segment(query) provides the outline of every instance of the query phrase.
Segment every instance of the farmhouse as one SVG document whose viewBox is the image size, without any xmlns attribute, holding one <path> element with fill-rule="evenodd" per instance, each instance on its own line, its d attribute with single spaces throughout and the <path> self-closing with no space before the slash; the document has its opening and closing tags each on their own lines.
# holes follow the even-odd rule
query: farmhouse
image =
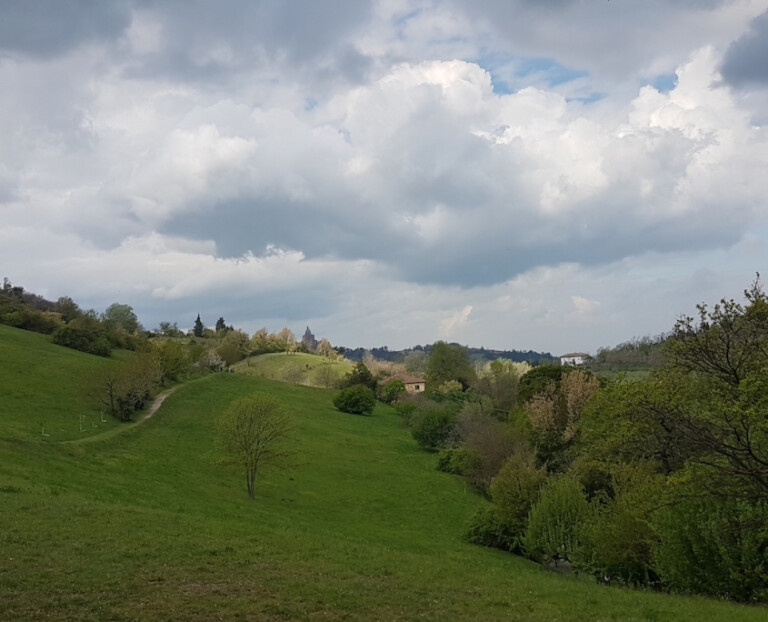
<svg viewBox="0 0 768 622">
<path fill-rule="evenodd" d="M 393 380 L 399 380 L 403 382 L 408 393 L 419 393 L 425 391 L 425 380 L 419 377 L 403 373 L 398 373 L 384 380 L 379 383 L 384 385 Z"/>
<path fill-rule="evenodd" d="M 577 352 L 575 353 L 571 353 L 565 354 L 560 356 L 560 361 L 561 365 L 567 365 L 578 366 L 582 365 L 590 358 L 591 358 L 589 354 L 581 352 Z"/>
</svg>

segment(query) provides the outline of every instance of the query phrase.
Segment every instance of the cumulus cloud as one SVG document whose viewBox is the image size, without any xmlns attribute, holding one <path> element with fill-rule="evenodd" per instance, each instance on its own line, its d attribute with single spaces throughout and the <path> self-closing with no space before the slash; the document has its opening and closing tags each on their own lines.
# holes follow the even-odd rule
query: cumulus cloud
<svg viewBox="0 0 768 622">
<path fill-rule="evenodd" d="M 585 351 L 601 339 L 668 329 L 667 317 L 649 309 L 649 289 L 659 288 L 678 314 L 686 277 L 703 288 L 723 283 L 723 256 L 739 248 L 742 265 L 728 274 L 750 279 L 765 235 L 768 129 L 755 114 L 757 102 L 733 87 L 759 83 L 768 0 L 653 1 L 617 3 L 390 0 L 282 3 L 277 0 L 208 2 L 114 0 L 87 11 L 77 2 L 57 22 L 56 2 L 5 3 L 0 35 L 0 82 L 15 86 L 0 93 L 0 263 L 11 280 L 50 295 L 71 295 L 97 307 L 121 300 L 145 312 L 145 324 L 208 313 L 254 330 L 267 321 L 313 323 L 314 330 L 346 344 L 408 346 L 440 337 L 495 346 Z"/>
</svg>

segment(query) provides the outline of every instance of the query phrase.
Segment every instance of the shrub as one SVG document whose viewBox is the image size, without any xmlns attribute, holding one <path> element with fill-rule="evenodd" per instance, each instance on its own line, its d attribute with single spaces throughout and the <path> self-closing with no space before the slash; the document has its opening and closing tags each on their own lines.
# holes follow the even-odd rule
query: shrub
<svg viewBox="0 0 768 622">
<path fill-rule="evenodd" d="M 456 409 L 449 404 L 426 403 L 417 408 L 410 416 L 409 425 L 413 437 L 422 448 L 434 450 L 445 446 L 452 434 L 456 417 Z"/>
<path fill-rule="evenodd" d="M 355 366 L 345 377 L 343 383 L 343 387 L 350 388 L 356 385 L 362 385 L 368 388 L 374 393 L 377 389 L 377 382 L 376 380 L 366 365 L 360 360 Z"/>
<path fill-rule="evenodd" d="M 473 451 L 462 448 L 454 448 L 440 451 L 438 458 L 438 470 L 457 475 L 465 475 L 472 470 L 477 469 L 481 458 Z"/>
<path fill-rule="evenodd" d="M 590 510 L 580 485 L 574 479 L 564 476 L 549 478 L 541 491 L 538 502 L 532 507 L 528 520 L 528 526 L 523 542 L 527 554 L 534 559 L 547 563 L 562 560 L 571 561 L 578 545 L 580 529 Z"/>
<path fill-rule="evenodd" d="M 456 436 L 466 448 L 477 457 L 472 464 L 467 464 L 463 474 L 474 488 L 487 492 L 492 480 L 498 473 L 503 465 L 522 443 L 516 436 L 512 426 L 497 420 L 490 415 L 479 411 L 477 403 L 465 403 L 456 420 Z"/>
<path fill-rule="evenodd" d="M 355 414 L 364 414 L 368 415 L 372 414 L 376 401 L 375 393 L 369 387 L 362 385 L 353 385 L 342 390 L 336 397 L 333 403 L 339 411 Z"/>
<path fill-rule="evenodd" d="M 510 551 L 517 551 L 518 535 L 511 529 L 509 524 L 497 507 L 486 507 L 477 511 L 471 519 L 464 537 L 473 544 Z"/>
<path fill-rule="evenodd" d="M 499 519 L 505 524 L 505 532 L 508 536 L 508 549 L 520 553 L 523 549 L 522 541 L 528 525 L 528 517 L 531 510 L 547 477 L 544 469 L 536 467 L 533 452 L 521 448 L 509 457 L 497 475 L 492 481 L 490 488 L 491 496 L 497 508 Z"/>
<path fill-rule="evenodd" d="M 596 502 L 591 505 L 591 516 L 583 523 L 580 535 L 580 544 L 575 566 L 603 580 L 632 586 L 647 585 L 657 582 L 658 577 L 652 568 L 655 534 L 649 523 L 623 504 L 610 501 L 605 504 Z"/>
<path fill-rule="evenodd" d="M 393 379 L 379 389 L 379 396 L 382 401 L 387 404 L 390 404 L 398 400 L 406 391 L 405 385 L 402 380 L 397 379 Z"/>
<path fill-rule="evenodd" d="M 75 320 L 69 324 L 58 328 L 53 334 L 52 339 L 55 344 L 100 356 L 107 357 L 111 356 L 111 345 L 103 333 L 74 325 L 77 320 Z"/>
<path fill-rule="evenodd" d="M 402 400 L 397 402 L 394 406 L 395 410 L 403 419 L 405 425 L 409 425 L 411 417 L 416 411 L 418 407 L 416 402 L 412 400 L 406 401 Z"/>
<path fill-rule="evenodd" d="M 40 311 L 24 306 L 19 306 L 16 310 L 0 313 L 0 323 L 4 323 L 18 328 L 45 334 L 50 334 L 63 325 L 63 323 L 58 313 L 44 311 Z"/>
<path fill-rule="evenodd" d="M 680 500 L 675 506 L 662 509 L 658 514 L 655 522 L 660 542 L 655 555 L 655 566 L 664 584 L 674 590 L 723 597 L 741 601 L 764 601 L 768 595 L 768 507 L 766 503 L 741 500 L 695 498 Z"/>
</svg>

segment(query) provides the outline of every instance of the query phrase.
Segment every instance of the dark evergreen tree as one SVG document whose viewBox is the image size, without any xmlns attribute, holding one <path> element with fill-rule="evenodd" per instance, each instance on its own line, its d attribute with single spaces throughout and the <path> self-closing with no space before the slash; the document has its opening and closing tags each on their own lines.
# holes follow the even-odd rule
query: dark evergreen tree
<svg viewBox="0 0 768 622">
<path fill-rule="evenodd" d="M 220 317 L 217 321 L 215 327 L 215 331 L 218 333 L 227 331 L 227 327 L 225 321 L 223 317 Z"/>
<path fill-rule="evenodd" d="M 193 333 L 195 337 L 203 337 L 204 331 L 204 326 L 202 322 L 199 314 L 198 314 L 194 324 Z"/>
</svg>

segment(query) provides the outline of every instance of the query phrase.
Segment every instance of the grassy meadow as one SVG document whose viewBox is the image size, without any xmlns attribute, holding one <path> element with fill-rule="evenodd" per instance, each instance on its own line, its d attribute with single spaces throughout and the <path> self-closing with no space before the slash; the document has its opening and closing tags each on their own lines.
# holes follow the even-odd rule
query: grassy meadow
<svg viewBox="0 0 768 622">
<path fill-rule="evenodd" d="M 461 538 L 467 519 L 486 502 L 465 487 L 461 479 L 437 471 L 435 455 L 420 451 L 392 409 L 379 405 L 370 418 L 343 414 L 331 406 L 333 391 L 278 382 L 245 374 L 215 374 L 179 387 L 151 419 L 86 443 L 68 443 L 76 434 L 42 437 L 35 423 L 43 414 L 66 431 L 74 413 L 88 411 L 74 387 L 96 367 L 108 362 L 51 345 L 43 336 L 0 327 L 0 620 L 443 620 L 768 621 L 768 610 L 715 601 L 600 586 L 592 578 L 557 575 L 512 555 L 467 544 Z M 293 416 L 292 457 L 284 469 L 266 471 L 257 483 L 256 501 L 248 502 L 243 474 L 216 462 L 213 450 L 214 418 L 234 399 L 257 391 L 276 393 Z"/>
<path fill-rule="evenodd" d="M 116 420 L 102 417 L 95 402 L 88 397 L 89 379 L 103 367 L 115 364 L 114 360 L 94 356 L 52 344 L 48 336 L 21 330 L 0 324 L 0 436 L 20 439 L 57 441 L 81 438 L 120 426 Z"/>
</svg>

